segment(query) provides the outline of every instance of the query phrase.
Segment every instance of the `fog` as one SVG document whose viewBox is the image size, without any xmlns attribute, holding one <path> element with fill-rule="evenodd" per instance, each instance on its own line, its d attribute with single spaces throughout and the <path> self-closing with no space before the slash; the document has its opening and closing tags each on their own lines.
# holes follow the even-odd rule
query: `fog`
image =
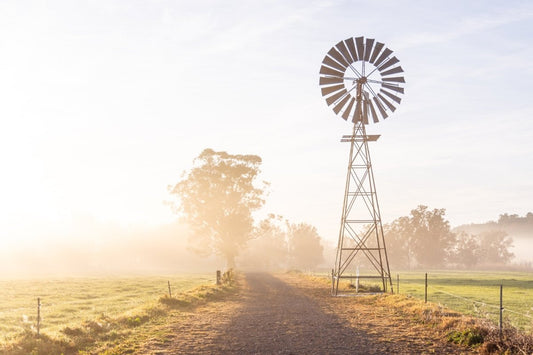
<svg viewBox="0 0 533 355">
<path fill-rule="evenodd" d="M 533 263 L 533 238 L 521 237 L 515 237 L 511 235 L 513 239 L 513 248 L 510 250 L 515 254 L 515 258 L 512 261 L 516 263 Z"/>
<path fill-rule="evenodd" d="M 179 272 L 211 272 L 224 265 L 223 261 L 216 257 L 202 257 L 187 249 L 188 228 L 177 223 L 153 227 L 121 227 L 117 225 L 102 224 L 91 221 L 80 225 L 75 229 L 50 235 L 41 235 L 24 242 L 14 243 L 0 250 L 0 278 L 66 276 L 88 276 L 136 274 L 155 274 Z"/>
<path fill-rule="evenodd" d="M 0 252 L 0 279 L 87 276 L 148 275 L 175 273 L 209 273 L 226 268 L 226 260 L 221 256 L 210 253 L 206 246 L 203 255 L 191 249 L 191 245 L 198 247 L 196 243 L 190 243 L 191 231 L 189 227 L 178 222 L 150 227 L 121 226 L 117 224 L 99 222 L 91 217 L 75 218 L 69 223 L 58 226 L 58 230 L 37 232 L 38 228 L 34 225 L 35 233 L 27 235 L 22 231 L 8 239 L 3 237 Z M 289 269 L 307 269 L 297 263 L 288 251 L 288 234 L 282 233 L 279 241 L 268 234 L 252 238 L 243 249 L 238 251 L 237 267 L 243 270 L 266 271 L 283 271 Z M 329 270 L 333 264 L 335 249 L 333 245 L 320 237 L 319 242 L 323 249 L 321 261 L 313 269 Z M 317 254 L 319 250 L 301 247 L 301 254 Z"/>
<path fill-rule="evenodd" d="M 91 218 L 77 218 L 69 224 L 59 226 L 58 230 L 35 232 L 32 236 L 14 235 L 9 238 L 2 238 L 3 245 L 0 249 L 0 278 L 23 278 L 79 276 L 145 275 L 175 273 L 210 273 L 226 267 L 225 258 L 214 255 L 208 256 L 196 254 L 189 248 L 190 228 L 177 222 L 156 226 L 146 227 L 121 226 L 117 224 L 99 222 Z M 306 269 L 294 264 L 288 252 L 286 235 L 281 234 L 277 240 L 269 234 L 249 240 L 246 248 L 240 251 L 237 260 L 237 267 L 243 270 L 268 271 L 282 271 L 294 268 Z M 514 242 L 511 251 L 516 255 L 510 262 L 518 266 L 533 262 L 533 239 L 527 234 L 509 233 Z M 313 270 L 330 271 L 335 258 L 335 243 L 321 238 L 323 260 Z M 390 257 L 395 250 L 389 250 Z"/>
</svg>

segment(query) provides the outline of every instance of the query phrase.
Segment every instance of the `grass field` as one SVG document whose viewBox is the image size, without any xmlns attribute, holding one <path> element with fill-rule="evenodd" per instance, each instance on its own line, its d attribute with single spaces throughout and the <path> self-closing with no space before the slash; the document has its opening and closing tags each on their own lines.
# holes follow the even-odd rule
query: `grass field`
<svg viewBox="0 0 533 355">
<path fill-rule="evenodd" d="M 520 329 L 531 331 L 533 323 L 533 273 L 507 272 L 472 272 L 428 271 L 428 302 L 437 303 L 466 314 L 488 318 L 495 322 L 499 320 L 500 285 L 503 285 L 503 293 L 504 321 L 508 321 L 514 326 Z M 399 274 L 399 288 L 400 294 L 407 294 L 424 300 L 425 272 L 400 272 L 393 274 L 393 284 L 396 289 L 397 278 Z"/>
<path fill-rule="evenodd" d="M 170 281 L 173 294 L 185 291 L 204 284 L 214 284 L 216 275 L 182 274 L 180 275 L 133 277 L 85 278 L 67 278 L 31 280 L 0 280 L 0 344 L 9 342 L 26 328 L 35 327 L 37 315 L 37 298 L 41 297 L 41 332 L 54 337 L 61 337 L 61 330 L 68 326 L 78 326 L 82 321 L 94 319 L 102 315 L 113 317 L 120 315 L 134 314 L 137 309 L 151 303 L 155 303 L 160 296 L 168 293 L 168 281 Z"/>
</svg>

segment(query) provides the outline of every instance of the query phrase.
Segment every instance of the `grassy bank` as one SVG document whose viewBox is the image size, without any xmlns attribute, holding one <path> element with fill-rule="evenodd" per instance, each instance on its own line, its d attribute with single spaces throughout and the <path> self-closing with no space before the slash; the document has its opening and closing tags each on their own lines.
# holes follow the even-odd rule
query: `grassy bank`
<svg viewBox="0 0 533 355">
<path fill-rule="evenodd" d="M 451 342 L 478 349 L 481 353 L 520 354 L 533 354 L 533 336 L 529 330 L 520 329 L 512 325 L 507 315 L 501 336 L 496 322 L 486 315 L 474 314 L 470 315 L 473 304 L 463 296 L 458 303 L 445 303 L 442 297 L 444 290 L 450 294 L 456 293 L 474 299 L 482 299 L 489 302 L 499 301 L 499 285 L 503 282 L 507 291 L 507 303 L 515 307 L 528 307 L 531 300 L 531 275 L 516 273 L 501 273 L 431 272 L 428 277 L 428 299 L 428 303 L 424 303 L 425 273 L 400 273 L 400 294 L 369 294 L 364 297 L 355 297 L 353 301 L 370 305 L 383 316 L 390 313 L 425 324 L 435 330 L 435 336 L 441 337 Z M 302 275 L 327 288 L 331 287 L 331 277 L 323 275 Z M 341 292 L 354 293 L 349 281 L 342 281 L 339 287 Z M 360 289 L 367 292 L 369 287 L 362 282 Z"/>
<path fill-rule="evenodd" d="M 221 286 L 214 285 L 214 277 L 206 276 L 199 277 L 183 276 L 182 283 L 170 281 L 174 297 L 168 297 L 168 285 L 166 280 L 158 292 L 150 296 L 140 297 L 136 305 L 127 304 L 123 307 L 113 306 L 121 293 L 116 287 L 113 291 L 106 289 L 106 296 L 93 301 L 93 305 L 84 316 L 79 314 L 61 326 L 57 325 L 42 332 L 40 337 L 36 336 L 34 327 L 27 326 L 15 336 L 4 342 L 1 348 L 3 353 L 10 354 L 25 354 L 34 353 L 38 354 L 57 353 L 71 354 L 80 353 L 90 354 L 95 353 L 113 354 L 134 353 L 147 341 L 168 341 L 172 331 L 168 328 L 169 317 L 179 317 L 182 311 L 206 302 L 220 298 L 234 291 L 233 277 Z M 135 290 L 144 285 L 141 279 L 135 279 Z M 96 312 L 96 307 L 107 307 L 108 313 L 100 313 Z M 121 284 L 125 293 L 127 289 L 126 284 Z M 134 285 L 127 282 L 130 287 Z M 108 310 L 113 308 L 113 313 Z M 79 293 L 75 296 L 80 298 Z M 43 323 L 47 321 L 44 317 Z"/>
</svg>

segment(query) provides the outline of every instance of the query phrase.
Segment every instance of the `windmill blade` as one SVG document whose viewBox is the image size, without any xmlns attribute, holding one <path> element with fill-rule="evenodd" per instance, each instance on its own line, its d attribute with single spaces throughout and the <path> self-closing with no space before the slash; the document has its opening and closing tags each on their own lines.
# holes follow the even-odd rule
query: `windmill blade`
<svg viewBox="0 0 533 355">
<path fill-rule="evenodd" d="M 320 77 L 319 84 L 320 85 L 327 85 L 338 84 L 343 82 L 343 80 L 342 78 L 332 77 Z"/>
<path fill-rule="evenodd" d="M 390 49 L 386 48 L 385 49 L 379 57 L 373 64 L 377 67 L 379 67 L 379 66 L 392 52 Z"/>
<path fill-rule="evenodd" d="M 364 124 L 368 125 L 369 122 L 368 117 L 368 103 L 365 102 L 363 105 L 363 112 L 362 116 L 363 122 Z"/>
<path fill-rule="evenodd" d="M 323 65 L 320 70 L 320 74 L 330 75 L 332 76 L 339 77 L 343 77 L 345 73 L 335 70 Z"/>
<path fill-rule="evenodd" d="M 396 57 L 392 57 L 391 59 L 381 66 L 379 68 L 380 73 L 381 71 L 381 70 L 385 69 L 399 62 L 399 61 Z"/>
<path fill-rule="evenodd" d="M 334 47 L 330 49 L 327 54 L 328 55 L 333 58 L 338 62 L 347 67 L 349 64 L 337 50 Z"/>
<path fill-rule="evenodd" d="M 386 105 L 392 112 L 394 112 L 396 108 L 384 97 L 379 93 L 378 92 L 378 96 Z"/>
<path fill-rule="evenodd" d="M 398 97 L 389 92 L 384 90 L 381 88 L 380 87 L 380 92 L 384 94 L 393 100 L 397 103 L 399 104 L 401 103 L 401 99 Z"/>
<path fill-rule="evenodd" d="M 327 98 L 326 97 L 326 101 L 328 105 L 328 106 L 332 104 L 340 98 L 346 94 L 347 94 L 347 91 L 345 89 L 338 92 Z"/>
<path fill-rule="evenodd" d="M 374 40 L 375 39 L 371 39 L 367 38 L 366 41 L 365 51 L 364 60 L 368 62 L 373 48 Z"/>
<path fill-rule="evenodd" d="M 405 83 L 404 77 L 392 77 L 388 78 L 383 78 L 382 81 L 391 82 Z"/>
<path fill-rule="evenodd" d="M 345 43 L 351 56 L 354 61 L 355 62 L 359 60 L 354 43 L 353 38 L 350 38 L 345 40 Z"/>
<path fill-rule="evenodd" d="M 398 92 L 404 94 L 404 89 L 400 87 L 386 84 L 382 84 L 382 87 L 387 89 L 390 90 Z"/>
<path fill-rule="evenodd" d="M 353 118 L 352 117 L 352 122 L 356 122 L 361 121 L 361 100 L 357 101 L 355 110 Z"/>
<path fill-rule="evenodd" d="M 337 43 L 336 47 L 339 51 L 344 57 L 346 61 L 350 62 L 350 63 L 354 61 L 351 57 L 343 41 L 339 41 L 341 42 Z"/>
<path fill-rule="evenodd" d="M 375 46 L 374 47 L 372 54 L 369 61 L 371 62 L 369 63 L 374 63 L 375 59 L 382 49 L 384 45 L 383 43 L 377 42 Z"/>
<path fill-rule="evenodd" d="M 381 73 L 382 76 L 386 76 L 389 75 L 403 72 L 403 70 L 401 66 L 399 66 Z"/>
<path fill-rule="evenodd" d="M 362 60 L 364 56 L 364 37 L 356 37 L 355 40 L 357 49 L 359 60 Z"/>
<path fill-rule="evenodd" d="M 377 97 L 373 97 L 373 99 L 381 114 L 384 119 L 386 119 L 388 116 L 385 110 Z"/>
<path fill-rule="evenodd" d="M 379 122 L 375 109 L 371 100 L 368 100 L 370 106 L 370 110 L 372 115 L 373 121 L 374 123 L 378 123 Z"/>
<path fill-rule="evenodd" d="M 346 95 L 340 102 L 333 107 L 333 110 L 337 115 L 341 110 L 346 104 L 351 97 L 350 95 Z"/>
<path fill-rule="evenodd" d="M 344 66 L 338 63 L 328 56 L 326 56 L 323 61 L 322 63 L 342 72 L 344 72 L 347 66 Z"/>
<path fill-rule="evenodd" d="M 351 98 L 351 99 L 343 114 L 342 113 L 342 117 L 345 121 L 346 120 L 349 118 L 354 102 L 355 104 L 356 99 L 350 96 Z"/>
<path fill-rule="evenodd" d="M 325 96 L 329 95 L 335 92 L 340 90 L 345 89 L 344 83 L 339 85 L 336 85 L 322 88 L 321 91 L 322 91 L 322 95 Z"/>
</svg>

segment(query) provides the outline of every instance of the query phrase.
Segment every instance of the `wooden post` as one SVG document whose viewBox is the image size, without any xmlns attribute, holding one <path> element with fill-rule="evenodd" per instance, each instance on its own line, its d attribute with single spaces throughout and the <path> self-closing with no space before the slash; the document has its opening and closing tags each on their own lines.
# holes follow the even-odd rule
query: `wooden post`
<svg viewBox="0 0 533 355">
<path fill-rule="evenodd" d="M 359 287 L 359 266 L 357 266 L 356 271 L 356 293 L 358 293 Z"/>
<path fill-rule="evenodd" d="M 400 294 L 400 281 L 399 272 L 397 275 L 397 294 Z"/>
<path fill-rule="evenodd" d="M 218 270 L 216 272 L 216 285 L 221 285 L 221 272 L 222 271 Z"/>
<path fill-rule="evenodd" d="M 503 330 L 503 288 L 503 284 L 501 284 L 500 287 L 500 303 L 499 322 L 499 333 L 500 341 L 502 340 Z"/>
<path fill-rule="evenodd" d="M 40 297 L 36 300 L 38 300 L 37 311 L 37 335 L 39 338 L 40 334 L 40 322 L 41 318 L 40 314 L 41 306 L 41 301 Z"/>
<path fill-rule="evenodd" d="M 168 281 L 168 285 L 169 297 L 171 298 L 172 297 L 171 288 L 170 281 Z"/>
<path fill-rule="evenodd" d="M 428 284 L 427 273 L 425 273 L 425 303 L 427 303 L 427 292 Z"/>
<path fill-rule="evenodd" d="M 332 285 L 331 294 L 334 295 L 334 281 L 335 283 L 334 279 L 335 281 L 334 276 L 334 269 L 331 269 L 331 277 Z"/>
</svg>

